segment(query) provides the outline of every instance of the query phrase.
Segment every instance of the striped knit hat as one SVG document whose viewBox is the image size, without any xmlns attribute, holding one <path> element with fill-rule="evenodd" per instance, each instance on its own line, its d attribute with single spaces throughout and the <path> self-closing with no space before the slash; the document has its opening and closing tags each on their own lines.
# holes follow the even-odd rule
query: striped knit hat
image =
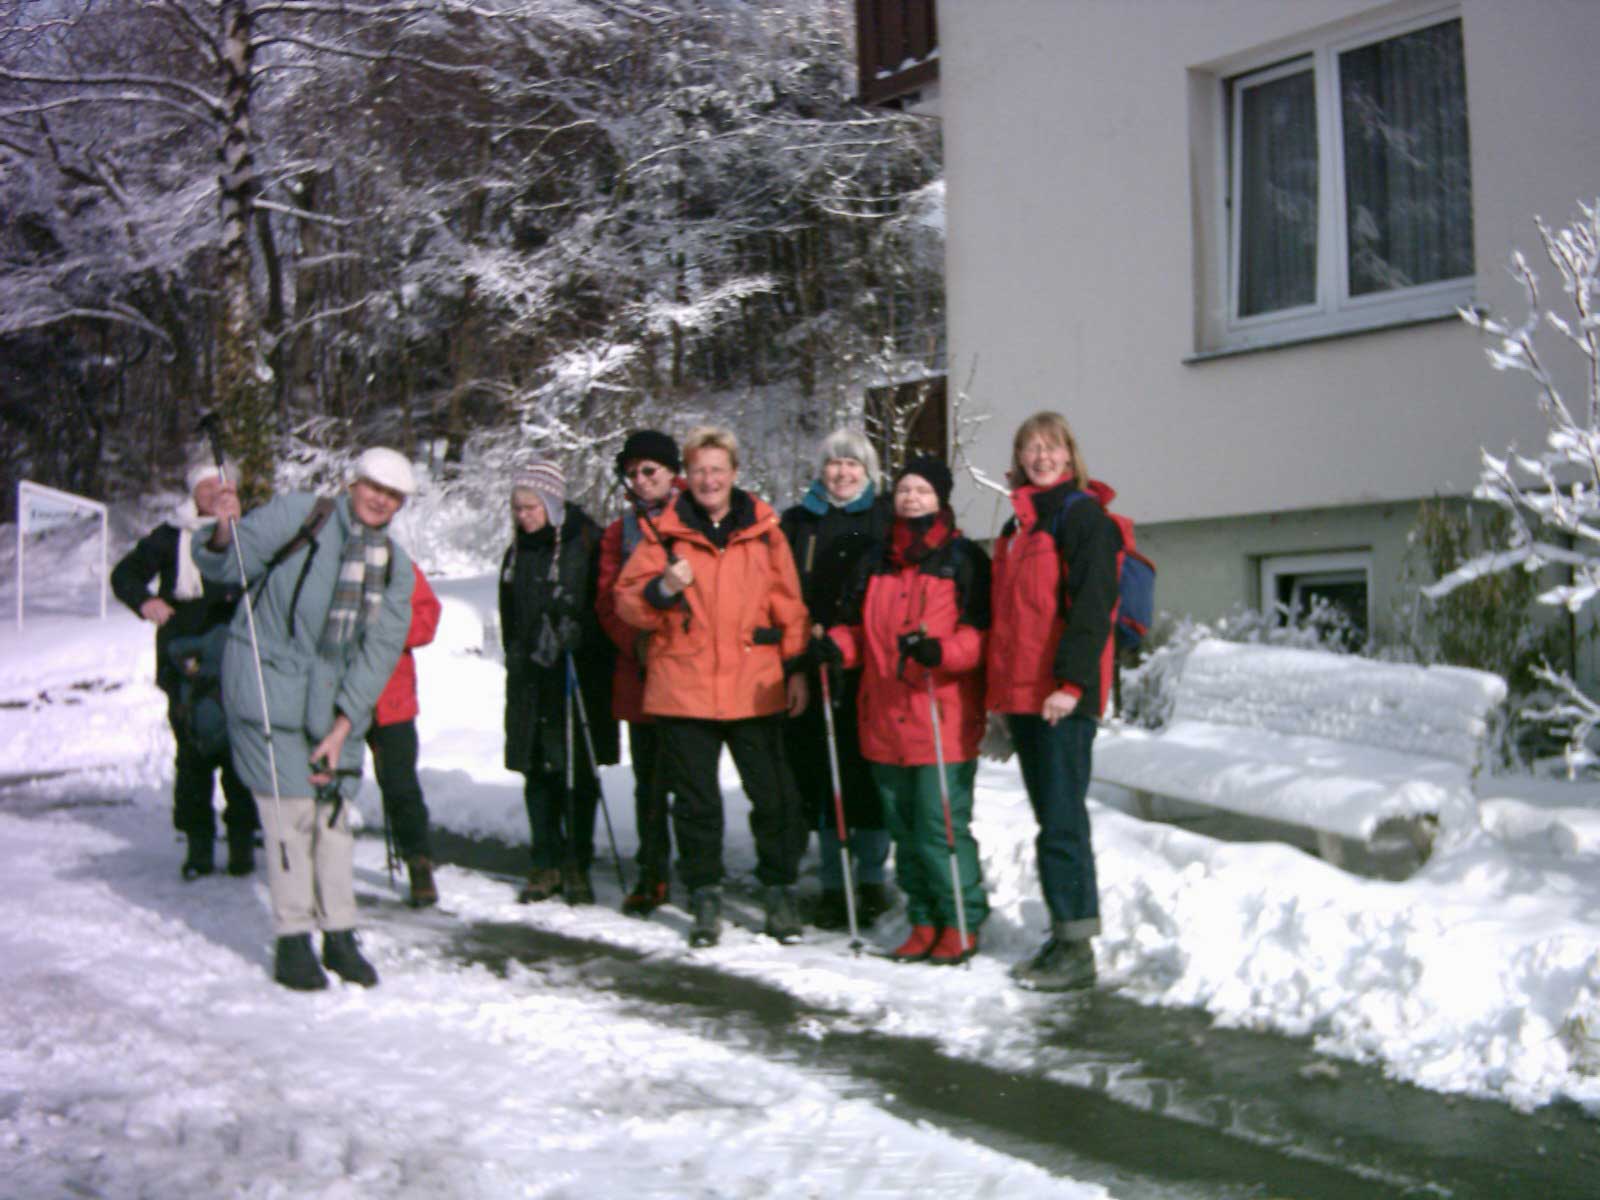
<svg viewBox="0 0 1600 1200">
<path fill-rule="evenodd" d="M 565 477 L 563 469 L 554 462 L 541 460 L 519 469 L 514 476 L 512 483 L 513 491 L 520 489 L 531 490 L 537 495 L 547 511 L 551 525 L 558 529 L 565 523 Z"/>
</svg>

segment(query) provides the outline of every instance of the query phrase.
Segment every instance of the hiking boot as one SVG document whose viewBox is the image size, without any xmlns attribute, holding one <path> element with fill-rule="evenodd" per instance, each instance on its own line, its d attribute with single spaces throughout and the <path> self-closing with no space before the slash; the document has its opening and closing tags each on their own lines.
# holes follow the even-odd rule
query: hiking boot
<svg viewBox="0 0 1600 1200">
<path fill-rule="evenodd" d="M 848 927 L 848 912 L 846 895 L 842 889 L 824 889 L 820 894 L 814 909 L 811 924 L 820 929 L 827 930 L 842 930 Z"/>
<path fill-rule="evenodd" d="M 693 889 L 690 905 L 693 920 L 688 937 L 690 947 L 701 948 L 717 945 L 720 934 L 721 889 L 713 885 Z"/>
<path fill-rule="evenodd" d="M 886 883 L 865 883 L 860 886 L 858 895 L 857 916 L 862 927 L 868 926 L 894 907 L 896 897 L 892 889 Z"/>
<path fill-rule="evenodd" d="M 255 869 L 254 851 L 255 845 L 255 835 L 254 830 L 239 832 L 230 829 L 228 833 L 228 846 L 227 871 L 230 876 L 241 877 L 251 875 Z"/>
<path fill-rule="evenodd" d="M 423 855 L 416 855 L 407 860 L 406 864 L 409 877 L 410 894 L 407 901 L 409 907 L 418 908 L 432 906 L 438 902 L 439 895 L 432 871 L 432 864 L 429 858 Z"/>
<path fill-rule="evenodd" d="M 527 903 L 543 901 L 562 892 L 562 872 L 555 868 L 535 868 L 530 873 L 528 879 L 518 894 L 518 903 Z"/>
<path fill-rule="evenodd" d="M 309 991 L 326 989 L 330 983 L 318 962 L 308 933 L 279 936 L 276 943 L 274 980 L 281 985 L 294 990 Z"/>
<path fill-rule="evenodd" d="M 803 927 L 797 912 L 792 888 L 781 885 L 769 885 L 763 891 L 762 899 L 766 914 L 764 930 L 766 935 L 783 944 L 799 943 L 803 936 Z"/>
<path fill-rule="evenodd" d="M 978 936 L 976 931 L 968 932 L 964 937 L 957 927 L 945 927 L 941 931 L 927 958 L 930 965 L 960 965 L 976 955 L 978 948 Z"/>
<path fill-rule="evenodd" d="M 669 885 L 665 880 L 656 878 L 652 872 L 642 872 L 633 889 L 623 900 L 621 910 L 624 914 L 644 918 L 669 900 Z"/>
<path fill-rule="evenodd" d="M 592 904 L 595 902 L 595 896 L 587 869 L 574 862 L 568 862 L 561 868 L 561 889 L 568 905 Z"/>
<path fill-rule="evenodd" d="M 214 873 L 214 834 L 210 832 L 188 834 L 188 848 L 187 857 L 179 870 L 183 881 L 192 881 Z"/>
<path fill-rule="evenodd" d="M 379 981 L 375 968 L 361 955 L 354 930 L 324 932 L 322 960 L 323 964 L 346 981 L 365 987 L 375 986 Z"/>
<path fill-rule="evenodd" d="M 1024 989 L 1045 992 L 1059 992 L 1092 988 L 1096 981 L 1095 959 L 1089 940 L 1065 940 L 1052 937 L 1033 958 L 1012 968 L 1010 975 Z"/>
<path fill-rule="evenodd" d="M 913 926 L 907 939 L 898 947 L 890 953 L 889 957 L 896 962 L 909 963 L 924 961 L 929 957 L 939 936 L 939 931 L 934 925 L 918 924 Z"/>
</svg>

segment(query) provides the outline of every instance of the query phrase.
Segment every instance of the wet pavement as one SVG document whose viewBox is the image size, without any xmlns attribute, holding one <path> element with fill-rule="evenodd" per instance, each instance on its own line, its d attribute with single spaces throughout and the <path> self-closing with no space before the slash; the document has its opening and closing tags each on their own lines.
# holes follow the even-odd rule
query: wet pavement
<svg viewBox="0 0 1600 1200">
<path fill-rule="evenodd" d="M 1421 1198 L 1583 1200 L 1600 1196 L 1600 1122 L 1570 1105 L 1520 1113 L 1504 1104 L 1441 1095 L 1387 1079 L 1375 1068 L 1320 1056 L 1306 1039 L 1215 1028 L 1205 1012 L 1145 1007 L 1103 990 L 1042 1006 L 1035 1070 L 1019 1073 L 953 1057 L 929 1041 L 867 1032 L 844 1014 L 810 1006 L 778 988 L 676 956 L 666 958 L 514 924 L 463 925 L 450 952 L 498 970 L 514 961 L 533 971 L 549 970 L 550 986 L 603 988 L 644 1018 L 827 1074 L 842 1091 L 1067 1176 L 1102 1183 L 1122 1200 Z M 525 851 L 451 839 L 440 858 L 507 874 L 521 870 Z"/>
</svg>

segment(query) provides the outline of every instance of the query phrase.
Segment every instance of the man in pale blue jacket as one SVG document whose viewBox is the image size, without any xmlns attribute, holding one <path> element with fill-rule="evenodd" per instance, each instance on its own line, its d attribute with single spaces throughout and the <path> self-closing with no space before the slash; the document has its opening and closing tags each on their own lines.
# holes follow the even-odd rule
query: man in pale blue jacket
<svg viewBox="0 0 1600 1200">
<path fill-rule="evenodd" d="M 237 581 L 241 567 L 249 580 L 255 627 L 253 641 L 247 605 L 241 604 L 231 625 L 223 662 L 223 695 L 235 768 L 257 799 L 265 841 L 269 888 L 277 937 L 274 978 L 287 987 L 310 991 L 328 986 L 323 965 L 350 982 L 372 987 L 378 975 L 357 947 L 348 800 L 354 797 L 362 766 L 363 739 L 376 703 L 404 648 L 414 576 L 410 558 L 384 531 L 416 486 L 410 463 L 394 450 L 373 448 L 360 455 L 348 490 L 330 503 L 305 493 L 274 499 L 241 519 L 237 492 L 228 484 L 216 506 L 217 522 L 193 538 L 193 559 L 207 578 Z M 318 965 L 310 934 L 323 930 L 322 965 Z M 270 718 L 270 738 L 263 717 L 263 695 Z"/>
</svg>

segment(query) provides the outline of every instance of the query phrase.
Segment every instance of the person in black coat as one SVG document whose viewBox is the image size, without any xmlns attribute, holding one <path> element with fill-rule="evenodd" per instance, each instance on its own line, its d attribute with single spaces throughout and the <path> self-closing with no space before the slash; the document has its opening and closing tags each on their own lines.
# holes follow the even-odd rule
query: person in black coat
<svg viewBox="0 0 1600 1200">
<path fill-rule="evenodd" d="M 505 766 L 525 775 L 524 798 L 530 824 L 531 873 L 518 898 L 525 903 L 562 894 L 569 904 L 594 902 L 589 872 L 593 857 L 594 820 L 600 795 L 596 770 L 585 745 L 581 719 L 586 716 L 599 765 L 619 762 L 618 724 L 611 714 L 610 691 L 615 652 L 595 613 L 601 528 L 575 505 L 566 504 L 564 471 L 554 463 L 538 462 L 515 475 L 512 491 L 513 541 L 502 561 L 499 590 L 500 625 L 507 673 L 505 704 Z M 566 677 L 569 654 L 576 671 L 583 712 L 568 711 Z M 568 747 L 572 753 L 570 790 L 568 786 Z"/>
<path fill-rule="evenodd" d="M 782 514 L 781 527 L 793 551 L 811 624 L 826 629 L 840 622 L 842 597 L 862 557 L 885 540 L 893 518 L 890 497 L 878 495 L 879 462 L 869 440 L 859 432 L 841 429 L 827 436 L 820 448 L 819 475 L 801 501 Z M 832 701 L 845 818 L 859 885 L 858 917 L 867 925 L 892 906 L 885 865 L 891 845 L 880 798 L 860 750 L 856 698 L 861 677 L 859 667 L 832 681 Z M 815 665 L 807 665 L 810 694 L 816 700 L 801 715 L 785 724 L 787 755 L 804 802 L 808 824 L 819 831 L 821 896 L 812 919 L 819 928 L 843 928 L 847 922 L 841 846 L 837 828 L 821 686 Z"/>
<path fill-rule="evenodd" d="M 220 770 L 225 804 L 229 873 L 240 877 L 254 871 L 254 837 L 259 826 L 255 798 L 235 773 L 223 726 L 201 730 L 196 723 L 197 702 L 206 686 L 215 688 L 210 701 L 220 718 L 220 640 L 215 647 L 215 678 L 207 675 L 196 638 L 227 629 L 241 592 L 237 585 L 204 581 L 189 554 L 192 532 L 215 517 L 215 504 L 222 483 L 221 470 L 213 463 L 192 466 L 185 478 L 189 495 L 166 521 L 143 538 L 115 565 L 110 578 L 113 592 L 132 612 L 156 626 L 156 682 L 168 698 L 169 718 L 176 744 L 173 795 L 173 826 L 187 838 L 188 849 L 180 874 L 191 881 L 214 872 L 215 815 L 213 808 L 214 777 Z M 174 653 L 175 642 L 179 650 L 195 647 L 194 653 Z"/>
</svg>

